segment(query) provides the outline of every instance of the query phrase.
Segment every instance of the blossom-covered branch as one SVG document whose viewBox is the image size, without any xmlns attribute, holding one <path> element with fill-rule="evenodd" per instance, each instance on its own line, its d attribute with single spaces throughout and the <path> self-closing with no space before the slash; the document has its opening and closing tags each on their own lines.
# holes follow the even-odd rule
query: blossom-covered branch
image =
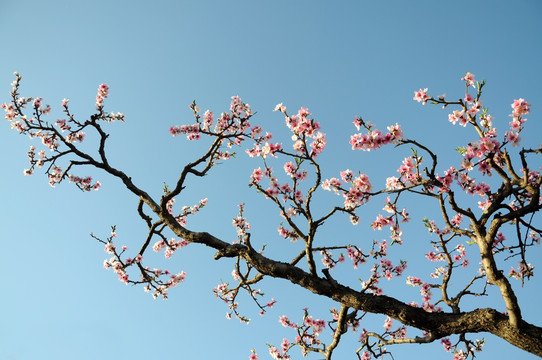
<svg viewBox="0 0 542 360">
<path fill-rule="evenodd" d="M 76 176 L 73 171 L 83 166 L 93 167 L 119 179 L 139 200 L 137 213 L 147 226 L 147 232 L 133 255 L 126 246 L 119 246 L 115 226 L 106 239 L 93 235 L 108 255 L 103 267 L 113 270 L 122 283 L 140 285 L 155 298 L 168 298 L 170 290 L 190 275 L 182 271 L 176 273 L 147 265 L 149 248 L 170 260 L 175 252 L 191 244 L 201 244 L 216 250 L 214 259 L 231 258 L 235 260 L 232 272 L 233 282 L 221 281 L 212 292 L 229 306 L 227 315 L 248 323 L 249 319 L 241 310 L 241 294 L 255 303 L 263 315 L 281 299 L 265 298 L 264 292 L 257 287 L 264 278 L 281 279 L 337 302 L 337 307 L 330 310 L 329 320 L 314 318 L 308 308 L 304 309 L 301 322 L 295 323 L 286 314 L 279 317 L 280 324 L 295 332 L 294 338 L 283 338 L 280 348 L 269 344 L 270 356 L 276 359 L 289 359 L 294 348 L 299 348 L 303 354 L 318 353 L 330 359 L 344 337 L 358 331 L 359 348 L 353 350 L 359 359 L 381 358 L 390 354 L 394 344 L 441 342 L 445 351 L 453 352 L 456 360 L 473 357 L 485 341 L 469 338 L 473 333 L 489 332 L 528 352 L 542 356 L 542 329 L 524 319 L 512 282 L 519 279 L 522 286 L 535 274 L 529 248 L 540 243 L 542 232 L 535 219 L 542 206 L 540 190 L 542 177 L 538 171 L 540 148 L 519 148 L 531 105 L 523 99 L 513 100 L 510 121 L 504 133 L 498 133 L 488 109 L 482 107 L 482 92 L 485 82 L 476 82 L 473 73 L 464 75 L 465 96 L 450 102 L 445 95 L 433 97 L 426 88 L 415 91 L 414 100 L 424 104 L 436 104 L 450 110 L 448 122 L 473 130 L 476 139 L 457 149 L 459 156 L 457 163 L 441 168 L 439 154 L 417 139 L 408 138 L 399 124 L 391 124 L 384 130 L 357 116 L 353 122 L 357 132 L 350 137 L 351 150 L 376 151 L 386 146 L 411 147 L 411 153 L 398 164 L 397 173 L 382 184 L 373 183 L 365 170 L 344 169 L 332 178 L 325 178 L 320 156 L 326 150 L 327 140 L 319 123 L 304 106 L 292 115 L 282 103 L 274 108 L 284 116 L 292 145 L 277 142 L 272 134 L 252 123 L 253 110 L 237 96 L 232 97 L 229 110 L 217 117 L 210 109 L 202 112 L 194 101 L 189 107 L 193 117 L 193 123 L 173 126 L 168 130 L 172 136 L 185 135 L 188 140 L 210 139 L 210 145 L 204 153 L 180 169 L 177 181 L 171 188 L 165 184 L 161 198 L 155 199 L 134 184 L 129 176 L 109 163 L 106 152 L 107 134 L 105 128 L 115 121 L 126 121 L 122 113 L 105 113 L 105 100 L 109 95 L 109 87 L 103 83 L 98 89 L 95 112 L 83 121 L 70 112 L 68 98 L 61 101 L 64 118 L 53 122 L 46 120 L 52 110 L 41 98 L 23 98 L 19 92 L 21 77 L 18 73 L 12 85 L 11 102 L 1 105 L 13 130 L 41 141 L 42 151 L 32 144 L 28 154 L 30 165 L 23 173 L 30 176 L 42 167 L 52 187 L 67 179 L 83 191 L 98 190 L 101 184 L 88 176 Z M 209 200 L 178 207 L 188 189 L 188 178 L 210 175 L 214 167 L 236 155 L 233 149 L 244 147 L 249 157 L 259 160 L 247 181 L 249 186 L 273 203 L 283 220 L 277 225 L 278 237 L 285 240 L 281 246 L 288 247 L 290 242 L 302 242 L 303 250 L 281 252 L 278 258 L 267 257 L 262 239 L 253 239 L 246 207 L 242 203 L 231 223 L 237 232 L 225 241 L 209 233 L 190 231 L 190 216 L 196 216 Z M 433 202 L 432 218 L 419 219 L 429 232 L 425 257 L 437 266 L 426 274 L 408 274 L 407 260 L 391 256 L 409 245 L 409 238 L 403 231 L 403 224 L 412 220 L 407 207 L 411 199 L 423 198 Z M 346 215 L 353 225 L 363 224 L 357 211 L 370 202 L 379 202 L 383 209 L 372 216 L 368 226 L 374 231 L 390 230 L 381 240 L 359 241 L 343 238 L 337 229 L 335 239 L 323 239 L 321 230 L 332 217 Z M 474 310 L 466 299 L 476 297 L 482 302 L 493 286 L 500 292 L 506 311 L 478 306 Z M 404 300 L 383 284 L 390 281 L 419 289 L 421 299 Z M 367 313 L 382 314 L 384 329 L 365 329 L 363 321 Z M 91 155 L 80 146 L 92 132 L 98 155 Z M 517 260 L 506 277 L 505 267 L 511 260 Z M 339 267 L 351 267 L 350 272 L 332 272 Z M 280 162 L 280 170 L 272 169 L 275 162 Z M 259 358 L 254 348 L 250 359 Z M 366 275 L 360 275 L 359 269 L 367 270 Z"/>
</svg>

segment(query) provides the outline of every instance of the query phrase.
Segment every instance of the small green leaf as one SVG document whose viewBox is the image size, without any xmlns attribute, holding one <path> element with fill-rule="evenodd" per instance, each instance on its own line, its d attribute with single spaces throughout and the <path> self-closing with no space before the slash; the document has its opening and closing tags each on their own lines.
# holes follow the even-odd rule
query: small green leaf
<svg viewBox="0 0 542 360">
<path fill-rule="evenodd" d="M 462 155 L 467 152 L 466 148 L 464 147 L 457 147 L 455 150 L 460 154 Z"/>
</svg>

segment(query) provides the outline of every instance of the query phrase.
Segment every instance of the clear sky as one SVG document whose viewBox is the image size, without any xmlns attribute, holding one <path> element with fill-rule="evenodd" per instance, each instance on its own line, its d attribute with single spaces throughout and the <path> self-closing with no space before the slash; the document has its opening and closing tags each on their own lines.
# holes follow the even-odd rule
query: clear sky
<svg viewBox="0 0 542 360">
<path fill-rule="evenodd" d="M 413 102 L 413 91 L 426 86 L 433 95 L 444 93 L 459 98 L 464 86 L 459 80 L 467 70 L 488 81 L 483 102 L 505 129 L 512 100 L 523 97 L 533 104 L 523 141 L 531 146 L 540 143 L 542 95 L 540 85 L 542 78 L 542 3 L 538 1 L 241 1 L 120 1 L 0 0 L 0 31 L 3 40 L 0 55 L 0 103 L 7 101 L 14 70 L 23 74 L 22 93 L 26 96 L 42 96 L 53 108 L 52 117 L 60 117 L 60 100 L 70 98 L 71 109 L 81 120 L 93 112 L 97 85 L 107 83 L 111 90 L 105 109 L 126 113 L 126 123 L 110 124 L 110 163 L 128 173 L 138 186 L 159 197 L 164 181 L 172 185 L 183 164 L 197 158 L 202 145 L 169 136 L 168 127 L 192 121 L 188 106 L 195 98 L 202 109 L 227 111 L 231 95 L 238 95 L 258 112 L 253 121 L 274 133 L 285 145 L 289 137 L 281 115 L 271 111 L 281 101 L 292 111 L 307 106 L 327 134 L 328 148 L 321 159 L 325 177 L 338 176 L 338 171 L 350 168 L 373 175 L 375 184 L 394 173 L 405 154 L 352 152 L 347 142 L 355 130 L 351 123 L 356 114 L 382 127 L 399 121 L 407 134 L 452 157 L 452 149 L 472 139 L 473 134 L 448 124 L 446 111 Z M 262 359 L 268 358 L 266 342 L 279 345 L 283 338 L 295 336 L 276 321 L 282 313 L 299 320 L 306 305 L 320 318 L 333 304 L 279 280 L 262 282 L 266 297 L 278 299 L 277 307 L 261 318 L 247 298 L 240 306 L 252 320 L 249 326 L 225 318 L 227 307 L 213 296 L 211 290 L 220 280 L 231 281 L 232 262 L 212 262 L 212 251 L 196 246 L 189 246 L 166 263 L 170 270 L 188 272 L 186 283 L 171 291 L 169 301 L 154 300 L 139 287 L 125 286 L 101 266 L 107 254 L 89 235 L 107 236 L 110 225 L 117 224 L 118 241 L 135 250 L 147 233 L 136 211 L 137 201 L 119 182 L 92 170 L 87 171 L 103 183 L 100 191 L 87 194 L 66 183 L 51 189 L 43 175 L 23 176 L 30 140 L 16 134 L 5 121 L 0 128 L 0 152 L 3 166 L 0 182 L 0 263 L 3 268 L 3 295 L 0 301 L 0 358 L 8 360 L 53 359 L 247 359 L 254 346 Z M 208 231 L 229 242 L 236 235 L 230 220 L 236 216 L 236 203 L 245 202 L 256 242 L 269 244 L 271 253 L 288 246 L 276 234 L 279 219 L 273 206 L 247 186 L 252 170 L 262 164 L 240 153 L 238 158 L 219 167 L 205 179 L 191 182 L 189 193 L 177 202 L 188 206 L 208 196 L 210 205 L 188 223 L 191 229 Z M 539 275 L 519 292 L 524 315 L 529 322 L 542 326 L 538 297 L 541 282 Z M 374 215 L 362 215 L 362 224 L 353 229 L 346 221 L 332 222 L 324 237 L 385 237 L 367 228 Z M 532 359 L 536 358 L 486 334 L 487 346 L 477 359 L 511 358 Z M 395 347 L 396 359 L 416 359 L 425 348 L 432 358 L 451 358 L 438 345 Z M 433 269 L 420 252 L 403 248 L 401 256 L 412 261 L 407 273 L 426 274 Z M 418 220 L 404 242 L 421 243 L 428 252 L 428 236 Z M 338 358 L 355 358 L 356 333 L 342 345 Z M 503 308 L 502 302 L 484 298 L 475 306 Z M 381 330 L 382 317 L 361 326 Z M 422 208 L 413 206 L 412 213 L 427 217 Z M 322 202 L 337 200 L 325 192 Z M 395 289 L 407 288 L 401 280 Z M 421 301 L 415 290 L 412 299 Z"/>
</svg>

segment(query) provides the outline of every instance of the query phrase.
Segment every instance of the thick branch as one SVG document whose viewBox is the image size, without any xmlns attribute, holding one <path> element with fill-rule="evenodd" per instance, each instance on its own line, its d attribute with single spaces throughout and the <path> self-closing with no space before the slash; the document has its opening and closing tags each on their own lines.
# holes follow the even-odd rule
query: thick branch
<svg viewBox="0 0 542 360">
<path fill-rule="evenodd" d="M 257 270 L 261 273 L 268 276 L 285 279 L 314 293 L 327 297 L 356 310 L 387 315 L 406 325 L 430 332 L 439 338 L 454 334 L 488 332 L 500 337 L 515 346 L 542 357 L 542 328 L 536 326 L 519 319 L 518 327 L 512 326 L 508 317 L 493 309 L 478 309 L 468 312 L 454 313 L 429 313 L 422 309 L 411 306 L 391 297 L 367 294 L 310 274 L 295 266 L 285 263 L 272 260 L 240 244 L 231 245 L 207 233 L 197 233 L 188 231 L 176 223 L 173 217 L 169 216 L 165 220 L 178 235 L 192 242 L 200 243 L 218 250 L 214 258 L 241 256 Z"/>
</svg>

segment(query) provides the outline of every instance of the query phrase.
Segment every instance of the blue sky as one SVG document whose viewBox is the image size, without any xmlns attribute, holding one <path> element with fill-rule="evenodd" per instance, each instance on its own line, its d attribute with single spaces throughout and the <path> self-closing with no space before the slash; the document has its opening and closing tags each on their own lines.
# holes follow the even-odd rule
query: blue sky
<svg viewBox="0 0 542 360">
<path fill-rule="evenodd" d="M 0 103 L 7 101 L 14 70 L 23 74 L 22 93 L 26 96 L 42 96 L 53 108 L 52 117 L 61 117 L 59 103 L 69 97 L 71 109 L 81 119 L 93 113 L 97 85 L 107 83 L 111 89 L 105 108 L 126 113 L 126 123 L 111 123 L 108 150 L 110 162 L 130 175 L 138 186 L 159 197 L 164 181 L 172 185 L 183 164 L 198 157 L 202 145 L 169 136 L 168 127 L 192 121 L 188 106 L 195 98 L 202 109 L 227 110 L 231 95 L 238 95 L 258 113 L 253 119 L 287 145 L 289 137 L 281 115 L 271 111 L 281 101 L 291 112 L 307 106 L 327 134 L 328 147 L 321 159 L 327 178 L 349 167 L 369 174 L 374 184 L 391 175 L 408 153 L 388 151 L 369 153 L 352 152 L 347 142 L 355 130 L 351 123 L 356 114 L 382 127 L 399 121 L 408 135 L 441 152 L 444 159 L 454 159 L 453 148 L 473 139 L 473 134 L 447 123 L 447 112 L 437 107 L 423 107 L 412 100 L 414 90 L 427 87 L 432 95 L 447 93 L 450 98 L 462 96 L 463 85 L 459 80 L 467 70 L 488 81 L 483 103 L 505 128 L 513 99 L 523 97 L 533 104 L 523 142 L 532 145 L 540 144 L 542 29 L 542 4 L 537 1 L 456 1 L 452 2 L 416 1 L 274 1 L 162 1 L 150 6 L 148 1 L 0 1 L 0 31 L 3 35 L 3 50 L 0 54 Z M 15 134 L 5 121 L 0 132 L 0 146 L 3 168 L 0 180 L 1 221 L 0 262 L 4 269 L 0 358 L 9 360 L 44 359 L 148 359 L 211 358 L 246 359 L 254 346 L 262 358 L 268 358 L 266 342 L 279 345 L 283 337 L 294 337 L 276 321 L 282 313 L 299 320 L 306 305 L 320 318 L 334 304 L 279 281 L 263 281 L 266 297 L 278 299 L 277 307 L 262 318 L 248 299 L 241 306 L 253 321 L 249 326 L 224 318 L 227 308 L 210 293 L 222 278 L 229 281 L 232 262 L 213 262 L 210 250 L 191 245 L 166 263 L 173 271 L 184 270 L 189 274 L 185 283 L 171 292 L 169 301 L 155 301 L 140 288 L 121 285 L 113 274 L 102 269 L 103 247 L 89 237 L 90 231 L 105 238 L 111 225 L 117 225 L 118 240 L 134 250 L 147 233 L 136 212 L 137 201 L 118 182 L 91 169 L 87 171 L 102 182 L 102 190 L 88 195 L 65 183 L 52 189 L 42 174 L 24 178 L 29 140 Z M 238 203 L 245 202 L 255 238 L 278 254 L 286 246 L 275 233 L 280 220 L 274 207 L 247 187 L 250 173 L 262 164 L 239 153 L 238 158 L 215 169 L 209 177 L 189 183 L 191 190 L 177 203 L 188 206 L 207 196 L 209 205 L 190 221 L 191 229 L 208 231 L 226 240 L 236 236 L 231 224 Z M 400 253 L 412 262 L 409 271 L 425 274 L 433 266 L 422 259 L 428 236 L 419 222 L 409 227 L 408 239 L 413 245 Z M 369 211 L 358 228 L 352 228 L 344 218 L 330 223 L 323 237 L 384 237 L 367 228 L 374 215 Z M 541 281 L 537 277 L 519 292 L 524 315 L 532 324 L 542 324 L 536 296 Z M 486 336 L 487 346 L 477 358 L 535 358 L 493 337 Z M 411 359 L 419 357 L 420 346 L 396 348 L 396 358 Z M 354 358 L 356 334 L 341 347 L 340 358 Z M 429 345 L 434 358 L 448 358 L 438 345 Z M 367 327 L 382 328 L 383 318 L 369 318 Z M 484 306 L 502 307 L 501 302 L 483 298 Z M 427 216 L 420 205 L 412 209 L 413 215 Z M 322 203 L 336 200 L 329 193 L 322 193 Z M 401 279 L 393 289 L 405 288 Z"/>
</svg>

